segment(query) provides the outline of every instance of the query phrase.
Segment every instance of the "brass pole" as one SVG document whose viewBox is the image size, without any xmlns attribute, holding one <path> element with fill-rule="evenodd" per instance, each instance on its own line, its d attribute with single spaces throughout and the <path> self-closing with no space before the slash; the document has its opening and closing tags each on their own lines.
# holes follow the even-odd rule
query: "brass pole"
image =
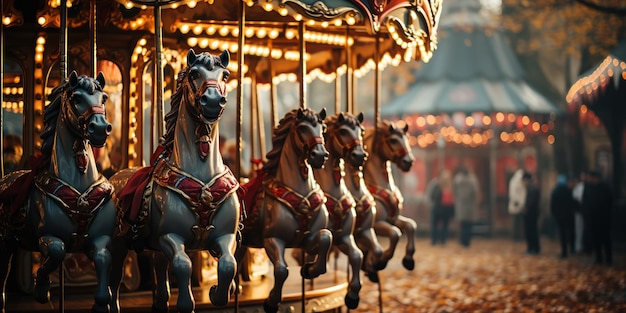
<svg viewBox="0 0 626 313">
<path fill-rule="evenodd" d="M 153 123 L 156 127 L 156 132 L 152 138 L 153 144 L 156 137 L 158 143 L 159 138 L 164 135 L 164 110 L 163 87 L 163 79 L 164 75 L 163 68 L 163 54 L 162 52 L 163 48 L 162 37 L 161 16 L 162 18 L 161 5 L 157 2 L 154 7 L 155 29 L 155 55 L 154 64 L 155 74 L 154 93 L 155 105 L 153 110 L 155 113 Z M 154 146 L 152 150 L 154 152 Z"/>
<path fill-rule="evenodd" d="M 90 28 L 92 32 L 90 37 L 91 67 L 91 76 L 96 78 L 97 72 L 97 20 L 96 16 L 97 8 L 97 0 L 90 0 Z"/>
<path fill-rule="evenodd" d="M 274 85 L 273 81 L 273 77 L 275 77 L 275 70 L 273 66 L 272 56 L 268 56 L 268 66 L 270 74 L 270 92 L 271 114 L 271 122 L 272 128 L 276 126 L 279 120 L 278 117 L 277 108 L 276 110 L 277 102 L 277 86 Z"/>
<path fill-rule="evenodd" d="M 346 108 L 347 112 L 351 112 L 352 95 L 351 89 L 352 85 L 352 54 L 348 40 L 350 34 L 350 30 L 349 25 L 346 29 L 345 53 L 346 65 L 345 81 L 346 91 Z"/>
<path fill-rule="evenodd" d="M 298 25 L 299 39 L 299 48 L 300 56 L 299 65 L 300 93 L 300 107 L 304 109 L 307 107 L 307 103 L 306 84 L 305 80 L 306 74 L 306 54 L 305 56 L 306 49 L 306 45 L 304 37 L 305 30 L 305 26 L 304 21 L 300 21 Z"/>
<path fill-rule="evenodd" d="M 244 99 L 243 88 L 244 74 L 243 70 L 244 66 L 244 58 L 243 49 L 245 42 L 245 10 L 246 4 L 242 1 L 240 1 L 240 5 L 239 32 L 237 56 L 238 62 L 237 74 L 238 78 L 237 96 L 236 133 L 237 131 L 235 168 L 234 172 L 238 178 L 241 178 L 241 165 L 242 143 L 242 125 L 243 105 Z"/>
<path fill-rule="evenodd" d="M 4 130 L 3 132 L 4 124 L 4 110 L 1 106 L 4 102 L 4 87 L 3 83 L 4 77 L 4 62 L 5 64 L 4 55 L 4 23 L 0 23 L 0 86 L 0 148 L 2 149 L 2 153 L 0 153 L 0 177 L 4 177 L 4 160 L 3 156 L 4 152 Z M 4 12 L 4 1 L 0 1 L 0 12 Z M 2 297 L 1 301 L 4 301 L 4 297 Z"/>
</svg>

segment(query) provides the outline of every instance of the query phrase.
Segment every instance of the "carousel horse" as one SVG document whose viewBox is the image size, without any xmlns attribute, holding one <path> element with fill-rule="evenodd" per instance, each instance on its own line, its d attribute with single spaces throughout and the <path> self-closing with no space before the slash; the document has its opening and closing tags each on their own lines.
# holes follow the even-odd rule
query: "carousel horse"
<svg viewBox="0 0 626 313">
<path fill-rule="evenodd" d="M 267 160 L 255 179 L 244 186 L 247 190 L 244 199 L 246 215 L 242 232 L 242 247 L 237 254 L 240 258 L 245 251 L 245 247 L 264 248 L 274 268 L 274 285 L 263 305 L 266 312 L 278 312 L 278 306 L 282 299 L 282 289 L 289 273 L 284 253 L 286 248 L 302 248 L 306 259 L 301 268 L 301 276 L 310 280 L 326 272 L 327 259 L 332 243 L 332 233 L 327 229 L 328 221 L 328 212 L 326 208 L 324 193 L 313 177 L 312 168 L 322 168 L 328 156 L 323 137 L 325 109 L 318 114 L 309 109 L 299 109 L 288 112 L 274 129 L 272 139 L 273 149 L 267 153 Z"/>
<path fill-rule="evenodd" d="M 105 119 L 105 104 L 107 96 L 103 91 L 105 80 L 101 72 L 95 79 L 79 75 L 75 71 L 70 74 L 68 81 L 54 88 L 49 96 L 50 103 L 44 110 L 44 129 L 41 134 L 42 143 L 41 154 L 31 158 L 30 170 L 20 170 L 5 176 L 0 182 L 0 278 L 2 282 L 2 312 L 4 312 L 4 289 L 13 253 L 19 247 L 31 251 L 40 251 L 43 261 L 37 271 L 34 292 L 35 300 L 41 303 L 48 303 L 51 284 L 49 274 L 61 265 L 67 253 L 83 252 L 93 261 L 97 277 L 97 283 L 92 312 L 108 312 L 111 295 L 108 287 L 112 256 L 107 247 L 115 231 L 116 219 L 116 210 L 111 198 L 114 188 L 98 171 L 92 147 L 103 147 L 113 127 Z"/>
<path fill-rule="evenodd" d="M 376 216 L 376 203 L 373 196 L 368 189 L 363 177 L 363 164 L 355 167 L 355 164 L 348 163 L 345 167 L 345 184 L 356 202 L 355 210 L 356 212 L 356 217 L 353 234 L 355 240 L 358 247 L 363 253 L 363 268 L 370 280 L 374 282 L 378 282 L 377 272 L 384 269 L 387 265 L 387 261 L 382 260 L 383 250 L 377 238 L 374 228 L 374 224 Z"/>
<path fill-rule="evenodd" d="M 402 128 L 392 122 L 384 120 L 379 122 L 376 128 L 368 128 L 365 133 L 364 144 L 368 153 L 368 158 L 364 170 L 364 178 L 368 188 L 376 202 L 376 216 L 374 226 L 377 235 L 389 238 L 390 242 L 389 247 L 383 251 L 381 262 L 386 263 L 392 258 L 399 240 L 403 233 L 407 236 L 407 244 L 402 263 L 407 270 L 414 270 L 414 264 L 413 255 L 415 251 L 414 243 L 416 227 L 416 221 L 401 215 L 403 203 L 403 198 L 394 181 L 391 169 L 391 163 L 396 164 L 401 171 L 408 172 L 414 160 L 408 141 L 408 125 Z"/>
<path fill-rule="evenodd" d="M 156 289 L 152 307 L 153 311 L 167 311 L 169 298 L 168 265 L 171 266 L 178 283 L 178 297 L 176 306 L 179 312 L 194 312 L 195 306 L 191 285 L 192 263 L 187 251 L 208 250 L 213 257 L 217 258 L 217 285 L 210 287 L 209 298 L 215 306 L 224 306 L 229 302 L 234 286 L 233 280 L 238 269 L 234 254 L 238 240 L 238 233 L 240 222 L 240 205 L 236 192 L 239 187 L 238 180 L 224 163 L 219 150 L 218 122 L 226 104 L 226 81 L 230 73 L 226 68 L 229 62 L 229 52 L 224 50 L 219 57 L 206 53 L 195 54 L 190 48 L 187 57 L 187 67 L 180 72 L 177 79 L 177 91 L 172 95 L 171 110 L 165 117 L 166 129 L 160 148 L 154 153 L 151 167 L 123 169 L 109 179 L 116 188 L 115 195 L 119 212 L 119 232 L 116 236 L 111 284 L 113 291 L 112 312 L 119 310 L 118 295 L 124 260 L 128 248 L 139 250 L 144 248 L 162 253 L 167 258 L 166 262 L 155 261 Z"/>
<path fill-rule="evenodd" d="M 344 162 L 353 167 L 363 166 L 366 156 L 362 143 L 362 129 L 361 124 L 363 117 L 362 113 L 357 116 L 347 113 L 339 113 L 324 119 L 327 128 L 324 136 L 326 148 L 329 152 L 329 157 L 324 168 L 314 170 L 315 179 L 323 190 L 327 200 L 326 205 L 329 215 L 329 227 L 333 236 L 333 245 L 347 256 L 352 271 L 347 293 L 344 300 L 346 306 L 350 309 L 355 309 L 359 302 L 359 292 L 361 287 L 360 276 L 363 255 L 357 246 L 353 234 L 356 219 L 355 200 L 344 182 Z"/>
</svg>

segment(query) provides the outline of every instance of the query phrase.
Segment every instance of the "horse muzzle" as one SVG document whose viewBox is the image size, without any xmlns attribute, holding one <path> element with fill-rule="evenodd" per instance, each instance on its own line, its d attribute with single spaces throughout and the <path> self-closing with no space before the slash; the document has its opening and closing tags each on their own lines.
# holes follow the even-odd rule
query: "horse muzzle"
<svg viewBox="0 0 626 313">
<path fill-rule="evenodd" d="M 226 97 L 222 95 L 216 87 L 208 87 L 203 94 L 199 97 L 198 102 L 199 107 L 202 115 L 206 120 L 210 121 L 214 121 L 220 118 L 222 114 L 227 103 Z"/>
<path fill-rule="evenodd" d="M 367 157 L 367 153 L 364 150 L 362 146 L 358 145 L 351 149 L 346 159 L 350 166 L 354 167 L 352 168 L 357 168 L 364 165 L 364 163 Z"/>
<path fill-rule="evenodd" d="M 407 154 L 399 160 L 397 164 L 400 170 L 404 172 L 408 172 L 411 169 L 414 159 L 411 154 Z"/>
<path fill-rule="evenodd" d="M 329 153 L 324 146 L 325 145 L 320 143 L 313 146 L 310 150 L 308 158 L 308 163 L 315 169 L 319 169 L 323 167 L 327 159 L 328 159 Z"/>
<path fill-rule="evenodd" d="M 85 125 L 85 136 L 92 146 L 97 147 L 103 147 L 112 131 L 112 126 L 105 118 L 103 114 L 93 114 L 89 119 Z"/>
</svg>

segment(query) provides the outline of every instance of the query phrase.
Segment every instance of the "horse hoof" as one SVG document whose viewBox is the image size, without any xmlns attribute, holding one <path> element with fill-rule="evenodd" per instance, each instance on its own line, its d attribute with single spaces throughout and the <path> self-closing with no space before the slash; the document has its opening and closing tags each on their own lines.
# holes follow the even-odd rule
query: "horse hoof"
<svg viewBox="0 0 626 313">
<path fill-rule="evenodd" d="M 358 307 L 359 301 L 360 300 L 358 296 L 352 296 L 349 294 L 347 294 L 344 299 L 345 305 L 346 305 L 348 309 L 355 309 Z"/>
<path fill-rule="evenodd" d="M 370 271 L 372 272 L 367 272 L 367 276 L 370 281 L 376 283 L 380 282 L 379 281 L 378 272 L 376 271 Z"/>
<path fill-rule="evenodd" d="M 305 264 L 305 265 L 302 266 L 300 272 L 302 277 L 306 279 L 310 279 L 314 278 L 312 274 L 309 266 Z"/>
<path fill-rule="evenodd" d="M 49 302 L 50 296 L 49 289 L 50 291 L 50 282 L 49 280 L 47 281 L 36 281 L 35 283 L 34 294 L 33 293 L 35 300 L 39 303 L 44 304 Z"/>
<path fill-rule="evenodd" d="M 109 313 L 110 311 L 108 306 L 104 306 L 95 304 L 92 307 L 92 313 Z"/>
<path fill-rule="evenodd" d="M 380 261 L 375 264 L 374 268 L 378 271 L 384 270 L 386 267 L 388 262 Z"/>
<path fill-rule="evenodd" d="M 269 304 L 267 299 L 266 299 L 263 304 L 263 308 L 266 313 L 276 313 L 278 312 L 278 308 L 277 304 L 276 306 Z"/>
<path fill-rule="evenodd" d="M 403 257 L 402 263 L 405 269 L 409 270 L 413 270 L 415 266 L 415 263 L 413 259 L 409 257 L 405 257 L 404 259 Z"/>
<path fill-rule="evenodd" d="M 169 311 L 168 307 L 162 308 L 157 308 L 157 307 L 153 305 L 151 308 L 151 313 L 168 313 Z"/>
<path fill-rule="evenodd" d="M 225 306 L 227 303 L 228 305 L 228 297 L 225 298 L 227 299 L 220 299 L 220 297 L 217 297 L 216 293 L 217 291 L 217 285 L 212 285 L 209 292 L 209 297 L 212 304 L 216 306 Z"/>
</svg>

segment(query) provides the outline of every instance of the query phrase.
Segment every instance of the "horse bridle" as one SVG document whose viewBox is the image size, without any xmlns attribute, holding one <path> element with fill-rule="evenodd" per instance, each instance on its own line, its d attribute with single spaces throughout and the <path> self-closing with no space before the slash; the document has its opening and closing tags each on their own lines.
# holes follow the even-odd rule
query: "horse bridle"
<svg viewBox="0 0 626 313">
<path fill-rule="evenodd" d="M 340 136 L 334 135 L 334 131 L 332 137 L 334 137 L 334 141 L 341 149 L 341 155 L 345 157 L 350 152 L 357 146 L 361 144 L 361 140 L 358 137 L 349 142 L 345 143 L 343 143 L 339 137 Z"/>
<path fill-rule="evenodd" d="M 389 142 L 389 140 L 385 140 L 382 144 L 383 148 L 391 156 L 390 160 L 395 163 L 410 152 L 404 147 L 400 150 L 395 151 L 391 146 Z"/>
<path fill-rule="evenodd" d="M 65 94 L 63 101 L 65 102 L 69 101 L 70 103 L 71 110 L 68 110 L 67 106 L 63 104 L 63 115 L 62 117 L 69 129 L 78 137 L 82 139 L 89 139 L 89 133 L 87 127 L 87 123 L 91 118 L 93 116 L 97 114 L 106 115 L 105 104 L 106 98 L 102 97 L 102 103 L 98 104 L 93 104 L 84 112 L 80 114 L 73 100 L 74 95 L 72 90 L 69 90 L 65 93 L 73 93 L 70 95 Z M 76 124 L 72 124 L 75 120 Z"/>
<path fill-rule="evenodd" d="M 193 106 L 189 105 L 190 101 L 188 104 L 188 109 L 195 119 L 199 122 L 207 124 L 213 123 L 219 119 L 224 111 L 223 106 L 216 118 L 210 120 L 206 119 L 198 108 L 202 105 L 200 102 L 201 98 L 205 91 L 209 88 L 215 88 L 220 96 L 224 99 L 226 99 L 227 92 L 226 91 L 226 86 L 224 81 L 219 81 L 216 79 L 210 79 L 204 80 L 200 88 L 197 87 L 192 77 L 188 77 L 187 80 L 190 86 L 192 93 L 194 97 Z M 215 64 L 225 70 L 227 69 L 219 62 Z"/>
<path fill-rule="evenodd" d="M 297 130 L 297 126 L 299 123 L 294 124 L 294 128 L 293 132 L 295 132 L 299 142 L 302 144 L 303 149 L 302 149 L 305 153 L 303 154 L 302 159 L 306 159 L 310 154 L 311 153 L 314 146 L 318 144 L 324 144 L 324 140 L 322 136 L 314 136 L 306 141 L 302 138 L 302 134 Z"/>
</svg>

